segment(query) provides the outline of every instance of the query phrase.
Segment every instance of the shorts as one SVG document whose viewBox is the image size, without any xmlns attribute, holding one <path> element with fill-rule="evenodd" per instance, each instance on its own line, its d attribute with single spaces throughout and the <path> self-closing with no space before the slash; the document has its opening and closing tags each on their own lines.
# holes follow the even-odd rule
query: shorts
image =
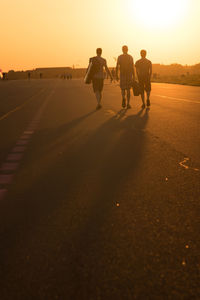
<svg viewBox="0 0 200 300">
<path fill-rule="evenodd" d="M 120 76 L 120 87 L 122 90 L 131 89 L 133 84 L 132 74 L 129 75 L 129 74 L 126 75 L 124 74 Z"/>
<path fill-rule="evenodd" d="M 103 89 L 104 79 L 100 78 L 93 78 L 92 81 L 93 89 L 94 93 L 99 92 L 97 91 L 102 92 Z"/>
<path fill-rule="evenodd" d="M 140 88 L 141 93 L 142 92 L 147 91 L 145 92 L 150 92 L 151 90 L 151 83 L 150 78 L 146 77 L 147 78 L 140 78 L 138 79 Z"/>
</svg>

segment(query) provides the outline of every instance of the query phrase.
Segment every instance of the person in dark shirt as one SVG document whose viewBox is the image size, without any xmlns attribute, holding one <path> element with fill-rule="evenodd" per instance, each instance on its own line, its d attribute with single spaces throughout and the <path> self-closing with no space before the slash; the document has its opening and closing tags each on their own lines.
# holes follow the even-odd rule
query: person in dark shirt
<svg viewBox="0 0 200 300">
<path fill-rule="evenodd" d="M 141 53 L 141 59 L 137 61 L 135 65 L 138 79 L 140 87 L 141 96 L 143 104 L 142 103 L 142 108 L 145 108 L 145 93 L 144 93 L 146 90 L 147 98 L 147 103 L 146 101 L 147 106 L 150 106 L 150 100 L 151 84 L 152 66 L 152 65 L 151 61 L 146 58 L 146 54 L 147 54 L 146 50 L 141 50 L 140 55 Z"/>
<path fill-rule="evenodd" d="M 92 77 L 92 80 L 93 90 L 95 94 L 97 101 L 97 105 L 96 110 L 101 109 L 102 105 L 101 104 L 102 94 L 104 82 L 104 69 L 110 78 L 112 83 L 112 76 L 109 69 L 108 70 L 106 59 L 105 59 L 101 57 L 102 53 L 102 49 L 101 48 L 97 48 L 96 51 L 97 56 L 93 57 L 89 59 L 89 63 L 91 63 L 92 62 L 95 67 L 95 71 Z"/>
<path fill-rule="evenodd" d="M 133 58 L 132 56 L 128 54 L 128 48 L 126 45 L 122 47 L 122 50 L 123 54 L 119 56 L 117 60 L 116 71 L 116 77 L 117 81 L 119 80 L 118 77 L 118 72 L 120 68 L 120 85 L 122 97 L 122 107 L 126 108 L 126 93 L 127 95 L 127 108 L 131 108 L 130 103 L 130 88 L 131 90 L 133 84 L 133 80 L 135 79 L 134 65 Z"/>
</svg>

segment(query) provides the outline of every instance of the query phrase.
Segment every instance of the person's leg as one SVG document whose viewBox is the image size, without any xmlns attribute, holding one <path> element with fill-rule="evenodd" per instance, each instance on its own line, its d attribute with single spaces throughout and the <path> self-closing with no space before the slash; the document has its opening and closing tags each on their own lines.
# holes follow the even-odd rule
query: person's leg
<svg viewBox="0 0 200 300">
<path fill-rule="evenodd" d="M 142 108 L 145 108 L 145 102 L 144 87 L 144 83 L 143 78 L 139 78 L 140 93 L 142 101 Z"/>
<path fill-rule="evenodd" d="M 144 91 L 141 91 L 142 107 L 143 108 L 145 108 L 145 100 Z"/>
<path fill-rule="evenodd" d="M 125 107 L 126 105 L 126 96 L 125 89 L 121 89 L 122 99 L 122 107 Z"/>
<path fill-rule="evenodd" d="M 104 84 L 104 80 L 102 79 L 100 79 L 99 82 L 99 105 L 101 109 L 101 107 L 102 93 Z"/>
<path fill-rule="evenodd" d="M 97 103 L 100 104 L 101 100 L 101 95 L 100 91 L 96 90 L 95 92 L 96 100 L 97 98 Z"/>
<path fill-rule="evenodd" d="M 97 107 L 95 108 L 100 109 L 101 107 L 101 101 L 102 95 L 101 93 L 103 85 L 102 84 L 99 79 L 94 78 L 92 81 L 93 87 L 93 91 L 94 91 L 97 102 Z"/>
<path fill-rule="evenodd" d="M 147 106 L 150 106 L 150 99 L 151 87 L 151 83 L 149 78 L 148 78 L 146 83 L 146 87 L 147 99 Z"/>
<path fill-rule="evenodd" d="M 130 89 L 127 89 L 127 108 L 131 108 L 130 103 Z"/>
</svg>

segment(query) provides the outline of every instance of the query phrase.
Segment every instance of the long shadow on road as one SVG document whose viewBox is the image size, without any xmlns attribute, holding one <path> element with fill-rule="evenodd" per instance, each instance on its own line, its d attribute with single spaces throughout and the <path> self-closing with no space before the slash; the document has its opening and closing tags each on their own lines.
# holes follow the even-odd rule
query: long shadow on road
<svg viewBox="0 0 200 300">
<path fill-rule="evenodd" d="M 110 274 L 110 279 L 107 281 L 104 269 L 97 266 L 99 261 L 103 264 L 115 264 L 109 261 L 109 256 L 103 258 L 102 252 L 107 243 L 112 243 L 112 239 L 108 242 L 109 231 L 113 222 L 113 209 L 120 201 L 126 201 L 126 197 L 122 196 L 127 182 L 133 177 L 137 176 L 137 172 L 145 150 L 146 135 L 145 130 L 148 120 L 148 111 L 140 111 L 136 114 L 127 116 L 126 111 L 122 110 L 95 130 L 84 143 L 75 142 L 70 152 L 62 146 L 62 155 L 49 163 L 44 172 L 38 173 L 31 185 L 19 191 L 13 189 L 10 194 L 10 198 L 17 194 L 16 200 L 20 200 L 17 204 L 11 201 L 12 207 L 10 217 L 6 216 L 7 220 L 7 226 L 2 235 L 7 237 L 2 250 L 2 270 L 5 270 L 9 259 L 16 256 L 15 246 L 25 241 L 25 242 L 33 262 L 28 265 L 21 259 L 21 263 L 11 267 L 16 271 L 9 270 L 8 274 L 12 273 L 17 277 L 18 267 L 23 270 L 22 278 L 19 282 L 19 290 L 15 291 L 18 295 L 30 281 L 36 280 L 32 283 L 32 296 L 38 296 L 38 291 L 53 299 L 54 295 L 68 295 L 69 299 L 98 299 L 98 293 L 102 294 L 102 289 L 105 289 L 104 298 L 115 297 L 115 299 L 127 299 L 124 290 L 115 286 L 115 290 L 109 289 L 109 280 L 114 280 L 115 274 Z M 62 137 L 75 126 L 80 125 L 82 120 L 90 116 L 92 112 L 53 131 L 45 132 L 47 139 L 43 140 L 47 150 L 53 139 L 59 140 L 59 144 L 67 142 Z M 44 137 L 42 131 L 38 136 L 37 145 L 41 145 L 40 137 Z M 119 272 L 126 266 L 121 266 L 115 272 Z M 37 165 L 37 157 L 31 164 Z M 31 276 L 27 277 L 26 275 L 31 269 Z M 21 181 L 26 173 L 22 173 Z M 44 265 L 44 259 L 49 262 Z M 45 156 L 42 161 L 45 165 Z M 97 287 L 99 281 L 99 292 Z M 5 279 L 9 280 L 5 275 Z"/>
</svg>

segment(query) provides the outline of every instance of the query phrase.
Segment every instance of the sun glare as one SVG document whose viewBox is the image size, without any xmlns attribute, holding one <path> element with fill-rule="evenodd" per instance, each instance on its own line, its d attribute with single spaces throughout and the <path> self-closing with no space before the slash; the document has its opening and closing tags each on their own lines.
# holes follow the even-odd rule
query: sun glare
<svg viewBox="0 0 200 300">
<path fill-rule="evenodd" d="M 132 9 L 132 13 L 133 13 L 136 20 L 142 25 L 146 27 L 170 27 L 174 25 L 178 24 L 181 18 L 183 18 L 187 11 L 188 3 L 189 0 L 130 0 Z"/>
</svg>

